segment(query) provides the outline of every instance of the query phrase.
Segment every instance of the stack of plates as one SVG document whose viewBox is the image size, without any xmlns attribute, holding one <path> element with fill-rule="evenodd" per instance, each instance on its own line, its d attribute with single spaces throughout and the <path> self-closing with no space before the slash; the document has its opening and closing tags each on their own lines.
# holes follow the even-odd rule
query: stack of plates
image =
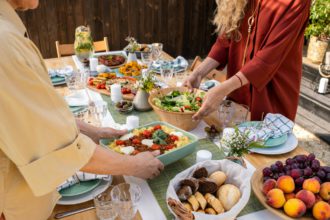
<svg viewBox="0 0 330 220">
<path fill-rule="evenodd" d="M 109 176 L 109 179 L 105 180 L 95 179 L 97 180 L 84 181 L 76 184 L 67 188 L 60 190 L 59 192 L 62 197 L 61 198 L 57 203 L 57 204 L 64 205 L 70 205 L 79 204 L 93 199 L 95 195 L 97 195 L 103 192 L 111 185 L 112 181 L 112 176 Z"/>
<path fill-rule="evenodd" d="M 275 155 L 282 154 L 290 152 L 296 148 L 298 144 L 298 140 L 297 139 L 293 133 L 289 134 L 285 134 L 279 137 L 275 138 L 269 138 L 264 144 L 265 148 L 253 148 L 249 151 L 256 153 L 268 155 Z M 239 127 L 257 127 L 261 126 L 262 121 L 251 121 L 249 122 L 245 122 L 239 125 Z"/>
</svg>

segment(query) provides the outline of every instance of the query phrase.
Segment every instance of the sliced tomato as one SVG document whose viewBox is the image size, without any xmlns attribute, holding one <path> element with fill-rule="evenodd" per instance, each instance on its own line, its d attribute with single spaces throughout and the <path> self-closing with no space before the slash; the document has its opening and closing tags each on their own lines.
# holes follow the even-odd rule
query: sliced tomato
<svg viewBox="0 0 330 220">
<path fill-rule="evenodd" d="M 154 144 L 151 146 L 152 151 L 153 150 L 159 150 L 160 149 L 160 145 Z"/>
<path fill-rule="evenodd" d="M 93 80 L 92 80 L 87 83 L 91 86 L 93 86 Z"/>
<path fill-rule="evenodd" d="M 99 84 L 95 87 L 98 89 L 102 89 L 102 84 Z"/>
<path fill-rule="evenodd" d="M 89 77 L 89 81 L 93 81 L 94 79 L 92 76 L 90 79 Z"/>
<path fill-rule="evenodd" d="M 191 109 L 191 106 L 187 105 L 185 105 L 184 108 L 187 109 Z"/>
<path fill-rule="evenodd" d="M 172 141 L 175 141 L 179 140 L 179 137 L 175 135 L 171 135 L 170 138 Z"/>
<path fill-rule="evenodd" d="M 155 125 L 154 128 L 154 130 L 160 130 L 161 129 L 161 125 Z"/>
<path fill-rule="evenodd" d="M 101 84 L 101 89 L 105 89 L 106 88 L 105 84 Z"/>
<path fill-rule="evenodd" d="M 152 133 L 150 132 L 152 131 L 147 130 L 143 131 L 143 134 L 144 136 L 149 138 L 150 136 L 151 138 Z"/>
<path fill-rule="evenodd" d="M 115 144 L 116 142 L 116 145 L 124 145 L 126 143 L 122 140 L 116 140 Z"/>
<path fill-rule="evenodd" d="M 132 153 L 132 155 L 136 155 L 141 152 L 137 150 L 134 150 Z"/>
<path fill-rule="evenodd" d="M 141 144 L 141 141 L 139 139 L 135 138 L 132 140 L 133 145 L 134 144 Z"/>
<path fill-rule="evenodd" d="M 169 145 L 165 147 L 166 150 L 170 150 L 174 148 L 174 145 Z"/>
<path fill-rule="evenodd" d="M 202 98 L 200 97 L 196 97 L 195 100 L 198 101 L 202 101 Z"/>
</svg>

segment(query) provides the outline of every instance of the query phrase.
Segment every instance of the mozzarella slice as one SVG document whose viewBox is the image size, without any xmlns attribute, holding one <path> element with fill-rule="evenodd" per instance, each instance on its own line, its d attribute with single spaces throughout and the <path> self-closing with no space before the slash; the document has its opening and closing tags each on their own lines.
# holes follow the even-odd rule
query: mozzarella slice
<svg viewBox="0 0 330 220">
<path fill-rule="evenodd" d="M 120 136 L 120 140 L 125 140 L 123 141 L 128 140 L 134 136 L 135 135 L 131 133 L 127 133 L 129 134 L 126 134 L 121 137 Z"/>
<path fill-rule="evenodd" d="M 175 135 L 179 137 L 182 137 L 183 135 L 183 133 L 182 132 L 178 132 L 174 131 L 169 134 L 174 135 Z"/>
<path fill-rule="evenodd" d="M 141 143 L 148 146 L 149 147 L 151 147 L 153 144 L 153 139 L 143 139 Z"/>
<path fill-rule="evenodd" d="M 130 146 L 125 146 L 127 147 L 121 147 L 120 150 L 121 152 L 127 155 L 129 155 L 135 150 L 134 147 Z"/>
</svg>

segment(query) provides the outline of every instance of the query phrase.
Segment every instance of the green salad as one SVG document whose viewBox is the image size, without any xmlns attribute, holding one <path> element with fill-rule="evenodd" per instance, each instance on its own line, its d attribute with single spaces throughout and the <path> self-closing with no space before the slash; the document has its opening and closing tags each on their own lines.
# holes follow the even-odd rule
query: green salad
<svg viewBox="0 0 330 220">
<path fill-rule="evenodd" d="M 205 95 L 205 92 L 194 93 L 188 92 L 182 92 L 175 90 L 162 97 L 154 98 L 153 101 L 156 106 L 164 110 L 174 112 L 197 112 L 201 106 Z"/>
</svg>

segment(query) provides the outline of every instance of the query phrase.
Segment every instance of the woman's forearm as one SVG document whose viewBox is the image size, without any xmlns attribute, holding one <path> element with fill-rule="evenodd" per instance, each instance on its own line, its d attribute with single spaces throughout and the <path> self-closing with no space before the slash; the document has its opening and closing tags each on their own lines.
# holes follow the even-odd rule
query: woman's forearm
<svg viewBox="0 0 330 220">
<path fill-rule="evenodd" d="M 219 66 L 219 62 L 218 62 L 215 60 L 209 57 L 208 57 L 195 69 L 194 73 L 195 72 L 203 77 L 204 77 L 211 71 Z"/>
<path fill-rule="evenodd" d="M 80 132 L 89 137 L 95 142 L 98 143 L 98 141 L 100 138 L 104 138 L 102 136 L 102 129 L 99 128 L 84 122 L 80 120 L 76 119 L 76 123 L 78 128 L 80 131 Z"/>
</svg>

